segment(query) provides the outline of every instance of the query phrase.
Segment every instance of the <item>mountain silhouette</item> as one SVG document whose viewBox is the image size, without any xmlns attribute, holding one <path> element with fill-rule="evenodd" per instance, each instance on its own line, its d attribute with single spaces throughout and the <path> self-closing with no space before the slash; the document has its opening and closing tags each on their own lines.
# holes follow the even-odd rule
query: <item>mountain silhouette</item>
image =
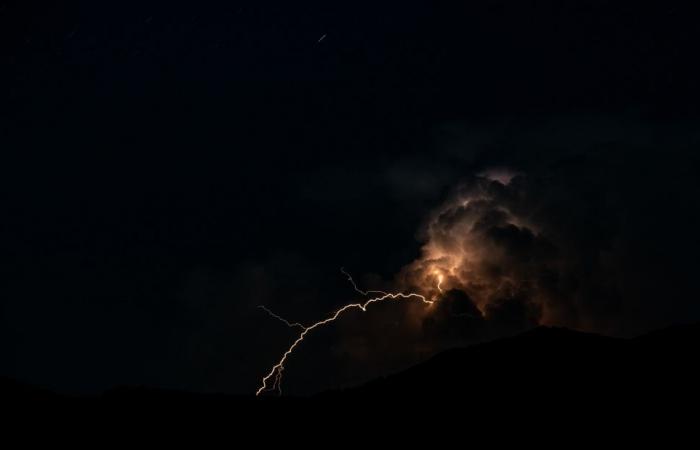
<svg viewBox="0 0 700 450">
<path fill-rule="evenodd" d="M 238 426 L 243 423 L 305 423 L 309 420 L 341 422 L 348 419 L 383 420 L 389 414 L 435 420 L 435 415 L 456 414 L 461 418 L 483 421 L 496 416 L 507 422 L 526 420 L 560 420 L 564 417 L 582 417 L 592 410 L 597 417 L 637 414 L 641 411 L 677 410 L 676 404 L 694 404 L 700 391 L 700 370 L 697 363 L 697 350 L 700 339 L 700 324 L 675 326 L 630 339 L 610 337 L 558 328 L 539 327 L 518 335 L 472 346 L 445 351 L 414 367 L 355 387 L 331 391 L 304 398 L 266 396 L 262 397 L 193 393 L 143 387 L 118 387 L 97 396 L 81 397 L 60 395 L 6 378 L 0 378 L 0 391 L 4 408 L 34 421 L 43 419 L 53 421 L 76 415 L 87 423 L 114 423 L 115 418 L 136 417 L 143 421 L 164 424 L 174 421 L 225 426 L 234 416 Z"/>
<path fill-rule="evenodd" d="M 473 346 L 446 351 L 421 364 L 394 375 L 379 379 L 352 389 L 321 394 L 321 398 L 349 399 L 384 398 L 395 400 L 406 398 L 423 401 L 441 400 L 478 402 L 488 406 L 493 400 L 508 401 L 546 401 L 557 404 L 585 404 L 613 397 L 622 402 L 640 398 L 661 400 L 675 396 L 686 397 L 697 393 L 700 371 L 695 357 L 700 339 L 700 324 L 673 327 L 631 339 L 616 338 L 558 328 L 539 327 L 519 335 Z"/>
</svg>

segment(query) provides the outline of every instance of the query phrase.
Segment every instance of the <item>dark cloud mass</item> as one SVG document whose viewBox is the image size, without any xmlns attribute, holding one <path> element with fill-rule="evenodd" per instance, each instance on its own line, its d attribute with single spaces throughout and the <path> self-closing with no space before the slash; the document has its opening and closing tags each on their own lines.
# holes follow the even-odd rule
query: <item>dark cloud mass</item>
<svg viewBox="0 0 700 450">
<path fill-rule="evenodd" d="M 628 117 L 593 118 L 580 116 L 545 120 L 510 133 L 509 143 L 477 157 L 486 165 L 518 160 L 520 153 L 537 154 L 536 160 L 514 163 L 510 180 L 481 176 L 464 177 L 442 206 L 433 211 L 423 231 L 423 256 L 409 267 L 408 280 L 414 278 L 413 270 L 429 275 L 437 268 L 447 274 L 446 284 L 466 291 L 487 316 L 494 314 L 500 303 L 523 302 L 521 310 L 538 322 L 607 333 L 628 334 L 697 316 L 697 305 L 686 298 L 698 294 L 690 275 L 696 266 L 691 255 L 697 250 L 696 227 L 698 223 L 697 210 L 688 200 L 698 194 L 698 181 L 692 174 L 697 168 L 697 157 L 687 148 L 697 141 L 693 131 L 654 126 Z M 576 126 L 575 138 L 560 139 L 557 135 Z"/>
</svg>

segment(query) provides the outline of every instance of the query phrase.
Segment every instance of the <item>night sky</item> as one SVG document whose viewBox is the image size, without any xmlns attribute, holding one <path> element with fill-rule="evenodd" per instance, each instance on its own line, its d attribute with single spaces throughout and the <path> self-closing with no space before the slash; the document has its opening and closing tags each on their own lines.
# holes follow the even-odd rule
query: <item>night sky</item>
<svg viewBox="0 0 700 450">
<path fill-rule="evenodd" d="M 362 315 L 355 313 L 306 340 L 285 371 L 285 392 L 301 394 L 353 384 L 406 367 L 439 351 L 518 332 L 542 323 L 624 337 L 700 318 L 699 266 L 700 72 L 696 66 L 699 32 L 696 15 L 683 2 L 583 1 L 488 1 L 441 5 L 426 1 L 395 4 L 344 2 L 223 2 L 218 5 L 145 1 L 133 7 L 119 2 L 56 2 L 54 6 L 30 1 L 0 3 L 0 167 L 2 218 L 0 222 L 0 374 L 64 392 L 93 393 L 119 385 L 143 385 L 198 391 L 250 394 L 296 335 L 256 306 L 263 304 L 290 320 L 311 323 L 358 297 L 339 268 L 348 270 L 363 289 L 423 289 L 424 245 L 457 235 L 469 241 L 470 275 L 484 282 L 477 292 L 452 278 L 444 301 L 430 315 L 418 315 L 416 304 L 384 304 Z M 467 197 L 481 202 L 457 205 Z"/>
</svg>

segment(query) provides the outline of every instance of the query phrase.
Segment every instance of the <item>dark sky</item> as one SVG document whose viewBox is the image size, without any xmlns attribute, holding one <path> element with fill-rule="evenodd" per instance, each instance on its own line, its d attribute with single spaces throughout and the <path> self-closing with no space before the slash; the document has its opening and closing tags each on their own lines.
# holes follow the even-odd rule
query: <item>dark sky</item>
<svg viewBox="0 0 700 450">
<path fill-rule="evenodd" d="M 294 335 L 255 307 L 262 302 L 289 318 L 309 323 L 355 297 L 339 270 L 343 265 L 364 283 L 384 286 L 419 256 L 426 218 L 460 186 L 491 167 L 506 167 L 522 175 L 517 184 L 493 195 L 537 222 L 542 235 L 512 234 L 495 222 L 485 236 L 507 249 L 524 249 L 528 268 L 557 267 L 556 300 L 562 304 L 561 325 L 624 335 L 698 318 L 698 171 L 700 72 L 695 65 L 699 35 L 694 13 L 683 2 L 581 1 L 491 1 L 442 5 L 427 1 L 396 5 L 350 2 L 223 2 L 217 5 L 146 1 L 132 7 L 119 2 L 0 2 L 1 80 L 1 196 L 0 374 L 66 391 L 91 393 L 119 384 L 141 384 L 197 390 L 251 393 Z M 403 312 L 397 307 L 365 326 L 352 319 L 317 335 L 286 373 L 289 392 L 307 392 L 377 376 L 415 360 L 419 337 L 386 331 Z M 469 324 L 436 318 L 428 326 L 435 349 L 476 338 Z M 507 318 L 486 335 L 538 322 L 508 319 L 510 308 L 493 316 Z M 557 264 L 542 256 L 541 248 L 556 248 Z"/>
</svg>

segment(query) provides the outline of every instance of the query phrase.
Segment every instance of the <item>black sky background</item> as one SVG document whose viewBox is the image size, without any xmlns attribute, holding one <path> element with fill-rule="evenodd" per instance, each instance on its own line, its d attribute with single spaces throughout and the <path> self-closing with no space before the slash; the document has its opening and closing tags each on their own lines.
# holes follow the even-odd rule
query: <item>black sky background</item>
<svg viewBox="0 0 700 450">
<path fill-rule="evenodd" d="M 309 321 L 354 298 L 338 269 L 343 265 L 364 281 L 387 280 L 420 254 L 416 234 L 426 216 L 460 180 L 491 166 L 507 166 L 547 181 L 571 210 L 571 233 L 595 245 L 611 234 L 624 236 L 624 272 L 641 280 L 637 300 L 601 314 L 615 319 L 607 330 L 628 335 L 666 324 L 697 319 L 697 204 L 699 71 L 695 65 L 698 36 L 695 15 L 684 2 L 645 4 L 625 1 L 485 1 L 446 6 L 424 1 L 398 5 L 319 2 L 228 2 L 206 5 L 141 2 L 136 6 L 113 2 L 1 3 L 2 56 L 2 172 L 0 373 L 69 392 L 93 392 L 119 384 L 143 384 L 198 390 L 250 393 L 292 335 L 254 307 L 262 302 L 295 320 Z M 291 391 L 303 392 L 351 382 L 400 366 L 402 360 L 360 369 L 348 364 L 336 330 L 321 332 L 286 375 Z"/>
</svg>

